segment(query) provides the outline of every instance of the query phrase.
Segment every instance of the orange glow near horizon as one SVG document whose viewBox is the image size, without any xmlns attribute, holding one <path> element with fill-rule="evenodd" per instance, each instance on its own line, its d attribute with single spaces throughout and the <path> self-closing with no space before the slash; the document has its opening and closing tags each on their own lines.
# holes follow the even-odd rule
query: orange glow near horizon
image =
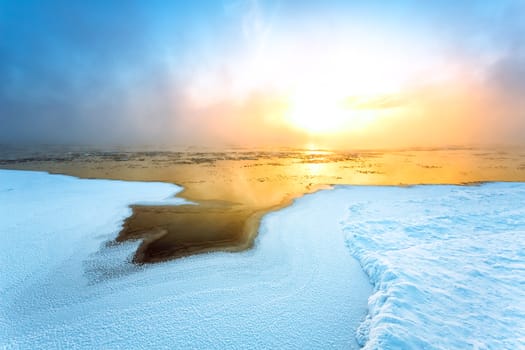
<svg viewBox="0 0 525 350">
<path fill-rule="evenodd" d="M 384 105 L 385 96 L 395 99 L 406 90 L 415 74 L 427 68 L 412 64 L 403 54 L 392 54 L 366 43 L 361 42 L 343 46 L 336 43 L 323 43 L 323 48 L 313 52 L 308 44 L 303 47 L 299 45 L 291 52 L 280 47 L 268 47 L 245 69 L 235 70 L 233 76 L 234 96 L 238 97 L 243 95 L 239 91 L 248 91 L 252 88 L 259 91 L 257 87 L 263 86 L 263 90 L 281 96 L 286 107 L 280 111 L 280 117 L 273 119 L 283 128 L 287 127 L 304 134 L 314 136 L 326 136 L 344 133 L 362 132 L 375 127 L 379 120 L 398 112 Z M 429 73 L 431 79 L 434 73 Z"/>
<path fill-rule="evenodd" d="M 496 142 L 508 133 L 509 127 L 491 127 L 499 117 L 512 111 L 499 98 L 498 93 L 469 68 L 468 61 L 452 57 L 420 57 L 408 45 L 395 52 L 391 52 L 371 42 L 362 42 L 341 44 L 324 42 L 313 52 L 310 43 L 295 45 L 291 51 L 287 42 L 276 40 L 268 43 L 253 56 L 248 55 L 232 60 L 232 66 L 222 69 L 207 69 L 190 78 L 187 85 L 187 110 L 182 111 L 187 118 L 187 129 L 198 130 L 203 136 L 200 142 L 214 141 L 218 144 L 249 146 L 299 146 L 312 141 L 324 149 L 378 148 L 449 145 L 466 145 L 481 139 L 485 143 Z M 522 126 L 516 121 L 517 129 Z"/>
<path fill-rule="evenodd" d="M 290 106 L 285 116 L 285 121 L 293 127 L 312 135 L 320 135 L 335 134 L 345 132 L 360 132 L 372 127 L 386 115 L 394 115 L 396 111 L 392 110 L 386 112 L 373 106 L 362 108 L 358 106 L 354 106 L 348 103 L 349 97 L 343 98 L 336 95 L 324 92 L 315 93 L 297 94 L 290 98 Z M 366 101 L 362 98 L 357 100 Z"/>
</svg>

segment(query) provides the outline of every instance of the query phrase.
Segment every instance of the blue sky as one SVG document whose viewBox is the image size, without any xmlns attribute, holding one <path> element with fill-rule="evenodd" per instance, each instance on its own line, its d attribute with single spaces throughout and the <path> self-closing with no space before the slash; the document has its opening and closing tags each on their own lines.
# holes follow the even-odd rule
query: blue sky
<svg viewBox="0 0 525 350">
<path fill-rule="evenodd" d="M 442 138 L 444 143 L 516 143 L 525 132 L 525 124 L 520 97 L 525 91 L 525 7 L 522 1 L 244 1 L 14 1 L 0 0 L 0 142 L 40 143 L 149 144 L 243 144 L 245 139 L 233 135 L 258 133 L 262 144 L 298 142 L 309 137 L 293 126 L 278 126 L 275 107 L 296 89 L 312 81 L 333 84 L 336 75 L 330 64 L 347 54 L 354 68 L 341 74 L 349 81 L 357 74 L 356 83 L 350 87 L 341 82 L 353 97 L 360 98 L 366 93 L 386 94 L 387 86 L 405 99 L 413 99 L 425 92 L 429 101 L 442 100 L 441 94 L 432 95 L 434 85 L 469 85 L 445 102 L 469 105 L 464 113 L 484 113 L 454 126 L 481 125 L 466 138 Z M 391 119 L 381 124 L 400 129 L 415 120 L 408 117 L 404 122 Z M 369 128 L 366 140 L 381 139 L 384 132 Z M 472 96 L 478 94 L 488 105 L 477 105 Z M 430 102 L 416 110 L 434 109 Z M 409 143 L 416 144 L 425 141 L 414 138 Z M 392 84 L 377 85 L 382 79 Z M 361 93 L 356 86 L 368 86 Z M 355 134 L 357 142 L 366 138 Z"/>
</svg>

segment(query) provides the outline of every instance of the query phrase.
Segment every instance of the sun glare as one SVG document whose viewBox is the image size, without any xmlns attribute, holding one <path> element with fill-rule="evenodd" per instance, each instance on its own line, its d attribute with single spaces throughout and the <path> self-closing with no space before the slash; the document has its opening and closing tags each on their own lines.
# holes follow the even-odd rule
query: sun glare
<svg viewBox="0 0 525 350">
<path fill-rule="evenodd" d="M 336 91 L 322 90 L 322 87 L 318 92 L 313 89 L 300 91 L 290 97 L 288 112 L 286 116 L 288 123 L 295 128 L 306 132 L 313 135 L 326 134 L 333 134 L 346 131 L 357 131 L 365 129 L 378 121 L 384 113 L 380 110 L 371 107 L 363 108 L 353 106 L 347 101 L 353 96 L 346 96 Z M 365 102 L 367 98 L 361 97 Z"/>
<path fill-rule="evenodd" d="M 287 122 L 293 127 L 311 134 L 330 134 L 348 131 L 357 131 L 367 128 L 385 114 L 384 108 L 374 105 L 373 101 L 379 101 L 385 96 L 396 95 L 401 89 L 403 78 L 393 66 L 391 70 L 382 60 L 376 64 L 367 65 L 366 62 L 356 62 L 351 64 L 352 60 L 342 61 L 329 57 L 324 60 L 319 60 L 320 64 L 303 67 L 300 71 L 303 75 L 299 73 L 284 75 L 288 81 L 292 81 L 289 97 L 288 110 L 286 116 Z M 377 66 L 383 68 L 379 73 L 370 68 Z"/>
<path fill-rule="evenodd" d="M 301 91 L 291 97 L 290 106 L 288 117 L 290 122 L 293 126 L 311 133 L 324 133 L 336 131 L 348 123 L 351 116 L 351 111 L 345 108 L 343 102 L 335 95 L 320 91 Z"/>
</svg>

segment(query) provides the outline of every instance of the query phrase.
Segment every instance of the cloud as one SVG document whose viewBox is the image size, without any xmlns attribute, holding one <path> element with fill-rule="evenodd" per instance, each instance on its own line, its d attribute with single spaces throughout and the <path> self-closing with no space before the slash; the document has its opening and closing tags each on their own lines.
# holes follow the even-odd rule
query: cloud
<svg viewBox="0 0 525 350">
<path fill-rule="evenodd" d="M 2 139 L 19 139 L 25 141 L 37 140 L 51 142 L 97 141 L 110 129 L 118 135 L 118 127 L 126 127 L 116 118 L 126 104 L 131 87 L 142 75 L 150 73 L 153 63 L 147 52 L 147 29 L 139 11 L 131 3 L 124 8 L 105 8 L 101 2 L 56 1 L 45 3 L 27 1 L 19 5 L 15 3 L 2 4 L 7 14 L 1 23 L 4 38 L 0 53 L 0 69 L 3 77 L 0 81 L 0 113 L 4 127 L 0 133 Z"/>
<path fill-rule="evenodd" d="M 392 108 L 401 107 L 407 104 L 406 97 L 402 96 L 399 94 L 386 94 L 386 95 L 362 97 L 351 96 L 347 97 L 344 101 L 344 107 L 351 109 L 388 109 Z"/>
<path fill-rule="evenodd" d="M 508 49 L 489 67 L 487 76 L 489 84 L 493 84 L 495 88 L 500 89 L 502 93 L 504 93 L 514 97 L 518 97 L 521 94 L 525 93 L 525 29 L 522 34 L 524 38 L 522 42 L 513 40 Z"/>
<path fill-rule="evenodd" d="M 335 0 L 326 2 L 266 1 L 202 1 L 197 2 L 127 1 L 124 7 L 119 1 L 0 1 L 0 142 L 128 144 L 215 144 L 248 143 L 275 144 L 302 142 L 309 136 L 281 123 L 287 96 L 279 88 L 279 80 L 296 76 L 305 84 L 314 73 L 322 77 L 324 67 L 316 66 L 316 54 L 331 60 L 328 50 L 349 47 L 346 51 L 359 58 L 360 50 L 353 50 L 350 44 L 358 41 L 373 59 L 376 45 L 386 66 L 410 67 L 428 63 L 429 68 L 396 93 L 350 97 L 346 102 L 350 108 L 382 111 L 412 109 L 385 122 L 376 132 L 372 131 L 364 138 L 353 135 L 356 142 L 374 143 L 397 134 L 404 134 L 411 143 L 426 142 L 430 137 L 419 137 L 426 132 L 435 134 L 431 142 L 520 142 L 525 132 L 523 95 L 525 91 L 525 5 L 517 1 L 485 2 L 431 1 L 426 2 L 404 1 L 394 4 L 389 1 L 353 2 Z M 444 79 L 450 86 L 432 80 L 448 74 L 446 70 L 435 69 L 434 62 L 459 66 L 460 74 Z M 416 136 L 397 131 L 409 129 L 417 124 Z M 464 128 L 464 137 L 449 128 Z M 207 103 L 195 103 L 195 96 Z M 406 56 L 406 61 L 394 61 Z M 459 84 L 462 89 L 450 89 Z"/>
</svg>

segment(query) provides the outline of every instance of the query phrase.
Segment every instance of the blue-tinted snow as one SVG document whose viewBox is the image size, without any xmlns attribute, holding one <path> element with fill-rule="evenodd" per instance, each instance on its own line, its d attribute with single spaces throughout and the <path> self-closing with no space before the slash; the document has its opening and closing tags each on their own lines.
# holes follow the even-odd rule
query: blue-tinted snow
<svg viewBox="0 0 525 350">
<path fill-rule="evenodd" d="M 225 349 L 288 348 L 303 349 L 356 348 L 355 332 L 367 313 L 367 299 L 372 290 L 367 277 L 346 247 L 340 222 L 346 216 L 348 198 L 339 196 L 335 190 L 302 197 L 291 207 L 265 216 L 254 249 L 241 253 L 218 253 L 195 256 L 140 268 L 127 262 L 138 243 L 115 245 L 105 244 L 116 236 L 123 219 L 130 214 L 129 204 L 139 202 L 159 203 L 181 189 L 170 184 L 79 179 L 42 173 L 0 170 L 0 348 L 35 349 L 69 348 L 147 349 L 158 348 L 181 349 Z"/>
<path fill-rule="evenodd" d="M 374 292 L 369 301 L 370 316 L 359 330 L 360 341 L 368 349 L 525 349 L 525 183 L 491 183 L 478 186 L 419 186 L 411 188 L 381 187 L 346 187 L 335 190 L 343 197 L 347 198 L 348 214 L 344 222 L 348 247 L 361 264 L 374 285 Z"/>
<path fill-rule="evenodd" d="M 0 347 L 11 348 L 333 348 L 354 348 L 353 334 L 366 312 L 366 298 L 371 292 L 367 279 L 349 253 L 357 258 L 374 284 L 374 291 L 369 300 L 369 316 L 359 329 L 357 338 L 369 349 L 525 349 L 525 184 L 499 183 L 470 187 L 448 186 L 419 186 L 410 188 L 350 186 L 305 196 L 286 209 L 266 215 L 254 250 L 237 254 L 219 253 L 197 256 L 143 268 L 135 267 L 127 261 L 138 244 L 106 245 L 117 233 L 123 218 L 130 214 L 127 204 L 139 202 L 162 203 L 181 189 L 175 185 L 98 180 L 86 180 L 34 172 L 0 171 Z"/>
</svg>

